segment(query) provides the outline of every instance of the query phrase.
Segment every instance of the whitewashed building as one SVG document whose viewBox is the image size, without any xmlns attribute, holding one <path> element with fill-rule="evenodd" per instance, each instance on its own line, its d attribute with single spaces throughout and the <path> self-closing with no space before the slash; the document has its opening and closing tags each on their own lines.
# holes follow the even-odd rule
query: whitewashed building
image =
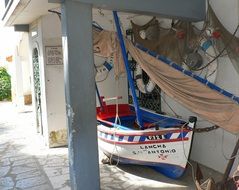
<svg viewBox="0 0 239 190">
<path fill-rule="evenodd" d="M 67 144 L 67 125 L 69 134 L 69 151 L 72 158 L 70 167 L 72 172 L 84 182 L 85 177 L 82 174 L 75 171 L 76 163 L 82 166 L 87 159 L 87 156 L 91 156 L 92 160 L 87 166 L 92 170 L 92 176 L 98 179 L 97 173 L 97 148 L 95 112 L 95 97 L 94 72 L 92 52 L 92 38 L 90 29 L 92 16 L 90 12 L 93 3 L 96 7 L 105 7 L 108 9 L 118 7 L 119 10 L 127 10 L 146 13 L 163 13 L 161 14 L 176 17 L 181 14 L 186 17 L 197 17 L 197 13 L 187 13 L 186 11 L 170 13 L 170 7 L 165 8 L 165 10 L 155 10 L 152 5 L 144 8 L 139 2 L 134 8 L 130 1 L 108 1 L 64 0 L 66 1 L 54 0 L 9 0 L 2 1 L 0 12 L 3 13 L 0 17 L 5 26 L 14 26 L 16 32 L 22 32 L 22 37 L 16 46 L 18 50 L 15 53 L 14 57 L 17 76 L 17 86 L 21 86 L 20 94 L 16 95 L 20 102 L 25 91 L 30 94 L 29 86 L 31 83 L 31 89 L 34 111 L 35 109 L 35 125 L 38 132 L 43 135 L 45 144 L 50 147 L 62 146 Z M 224 172 L 227 162 L 223 154 L 230 156 L 238 136 L 230 134 L 220 129 L 216 131 L 204 134 L 195 134 L 191 155 L 191 159 L 203 164 L 220 172 Z M 239 5 L 237 0 L 224 1 L 222 0 L 212 0 L 210 2 L 218 17 L 229 31 L 233 32 L 239 20 Z M 219 59 L 219 66 L 215 83 L 239 96 L 239 78 L 229 59 L 223 57 Z M 98 83 L 100 92 L 107 97 L 111 97 L 120 94 L 123 98 L 122 102 L 128 102 L 128 91 L 126 78 L 122 77 L 119 82 L 119 87 L 117 90 L 113 70 L 108 73 L 108 75 L 103 82 Z M 114 30 L 113 21 L 110 11 L 106 11 L 99 9 L 94 9 L 92 18 L 104 28 L 110 30 Z M 185 118 L 192 113 L 187 110 L 169 98 L 165 97 L 168 102 L 178 114 Z M 121 14 L 123 26 L 127 29 L 130 25 L 129 14 Z M 135 17 L 135 22 L 142 25 L 152 17 L 145 16 L 140 18 Z M 47 11 L 50 10 L 63 12 L 62 21 L 57 14 Z M 78 187 L 79 183 L 75 181 L 75 176 L 72 176 L 72 186 Z M 204 121 L 199 123 L 199 127 L 205 127 L 211 124 Z M 95 56 L 96 65 L 102 64 L 103 60 Z M 170 112 L 166 104 L 162 103 L 162 109 L 166 112 Z M 86 134 L 80 134 L 81 130 L 77 131 L 77 127 L 83 130 Z M 88 155 L 80 161 L 82 153 Z M 84 152 L 87 147 L 91 149 L 90 153 Z M 83 84 L 84 78 L 92 80 Z M 92 185 L 98 188 L 98 180 Z M 150 3 L 154 3 L 157 1 L 151 0 Z M 63 9 L 60 8 L 62 2 Z M 163 5 L 168 4 L 164 1 Z M 179 5 L 178 9 L 183 8 Z M 184 1 L 190 4 L 187 0 Z"/>
</svg>

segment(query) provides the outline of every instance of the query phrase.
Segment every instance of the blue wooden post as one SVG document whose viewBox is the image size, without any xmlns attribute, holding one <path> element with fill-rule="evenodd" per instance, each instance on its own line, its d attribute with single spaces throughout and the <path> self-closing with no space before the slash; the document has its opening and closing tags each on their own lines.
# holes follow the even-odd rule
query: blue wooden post
<svg viewBox="0 0 239 190">
<path fill-rule="evenodd" d="M 101 108 L 101 110 L 103 110 L 103 106 L 102 102 L 99 91 L 97 84 L 95 82 L 96 94 Z"/>
<path fill-rule="evenodd" d="M 97 130 L 96 125 L 96 100 L 94 68 L 93 51 L 92 16 L 92 5 L 69 0 L 62 1 L 62 34 L 64 58 L 64 63 L 65 85 L 67 110 L 68 128 L 68 141 L 69 161 L 71 190 L 100 190 L 100 182 L 98 158 Z"/>
<path fill-rule="evenodd" d="M 137 118 L 137 122 L 141 129 L 143 129 L 143 123 L 140 109 L 137 101 L 137 97 L 136 95 L 134 83 L 132 78 L 131 73 L 129 66 L 127 54 L 124 42 L 124 40 L 120 26 L 120 24 L 118 16 L 116 11 L 113 11 L 113 14 L 116 26 L 118 36 L 120 43 L 122 53 L 125 66 L 126 72 L 127 72 L 127 76 L 129 83 L 132 94 L 133 100 L 134 105 Z"/>
</svg>

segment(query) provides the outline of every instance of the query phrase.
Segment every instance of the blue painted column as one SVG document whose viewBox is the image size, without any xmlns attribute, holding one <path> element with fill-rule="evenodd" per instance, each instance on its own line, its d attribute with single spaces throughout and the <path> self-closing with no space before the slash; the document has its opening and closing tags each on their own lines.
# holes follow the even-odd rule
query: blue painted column
<svg viewBox="0 0 239 190">
<path fill-rule="evenodd" d="M 64 58 L 64 67 L 65 83 L 67 115 L 68 121 L 68 138 L 69 160 L 71 186 L 72 190 L 99 190 L 100 188 L 99 168 L 98 157 L 97 133 L 96 124 L 96 112 L 95 83 L 93 57 L 92 11 L 92 5 L 69 0 L 62 1 L 62 34 Z"/>
</svg>

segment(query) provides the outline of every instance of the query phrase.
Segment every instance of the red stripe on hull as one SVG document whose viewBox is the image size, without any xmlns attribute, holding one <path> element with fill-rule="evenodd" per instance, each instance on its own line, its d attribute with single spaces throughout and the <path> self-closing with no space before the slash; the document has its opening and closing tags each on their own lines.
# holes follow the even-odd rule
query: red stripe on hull
<svg viewBox="0 0 239 190">
<path fill-rule="evenodd" d="M 170 133 L 174 133 L 189 132 L 193 132 L 189 130 L 182 130 L 178 129 L 172 130 L 161 130 L 145 132 L 142 131 L 138 132 L 136 131 L 132 133 L 132 131 L 116 131 L 104 129 L 102 129 L 99 127 L 98 126 L 98 131 L 101 132 L 113 135 L 122 136 L 149 136 L 160 135 L 164 135 Z"/>
<path fill-rule="evenodd" d="M 131 141 L 133 142 L 125 141 L 126 142 L 122 141 L 115 141 L 106 139 L 98 136 L 99 139 L 106 142 L 114 145 L 115 144 L 133 145 L 142 144 L 148 144 L 163 143 L 177 142 L 184 141 L 188 141 L 189 139 L 188 137 L 184 138 L 172 139 L 154 140 L 147 141 L 137 142 Z"/>
<path fill-rule="evenodd" d="M 164 129 L 166 130 L 158 130 L 154 132 L 141 132 L 135 131 L 136 135 L 135 134 L 129 135 L 132 136 L 141 136 L 145 134 L 148 135 L 159 135 L 167 133 L 186 132 L 191 132 L 192 130 L 185 129 L 181 128 L 183 129 L 179 128 L 181 129 L 174 129 L 170 130 Z M 104 120 L 97 118 L 97 120 L 102 122 L 111 126 L 115 126 L 113 125 L 115 124 L 109 121 Z M 97 130 L 101 130 L 103 132 L 109 133 L 111 134 L 115 134 L 115 132 L 110 131 L 112 130 L 99 129 Z M 123 132 L 116 132 L 116 134 L 123 135 L 127 135 L 128 137 L 127 132 L 121 131 Z M 104 126 L 103 123 L 102 125 Z M 171 128 L 173 128 L 172 126 Z"/>
</svg>

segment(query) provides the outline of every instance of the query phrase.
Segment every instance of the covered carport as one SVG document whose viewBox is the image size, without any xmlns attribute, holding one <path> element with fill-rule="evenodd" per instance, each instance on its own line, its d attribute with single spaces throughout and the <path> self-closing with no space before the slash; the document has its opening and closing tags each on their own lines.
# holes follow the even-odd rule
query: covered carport
<svg viewBox="0 0 239 190">
<path fill-rule="evenodd" d="M 151 0 L 147 1 L 129 0 L 116 1 L 102 0 L 64 0 L 66 1 L 49 0 L 50 3 L 61 3 L 62 11 L 62 33 L 64 61 L 65 84 L 68 125 L 68 137 L 69 157 L 70 167 L 71 185 L 72 189 L 100 189 L 97 140 L 96 123 L 95 114 L 96 116 L 95 90 L 93 56 L 92 21 L 92 8 L 94 7 L 106 9 L 131 12 L 166 16 L 172 18 L 178 18 L 193 21 L 203 20 L 205 16 L 205 1 L 195 0 L 194 1 L 186 0 L 179 2 L 175 0 Z"/>
</svg>

